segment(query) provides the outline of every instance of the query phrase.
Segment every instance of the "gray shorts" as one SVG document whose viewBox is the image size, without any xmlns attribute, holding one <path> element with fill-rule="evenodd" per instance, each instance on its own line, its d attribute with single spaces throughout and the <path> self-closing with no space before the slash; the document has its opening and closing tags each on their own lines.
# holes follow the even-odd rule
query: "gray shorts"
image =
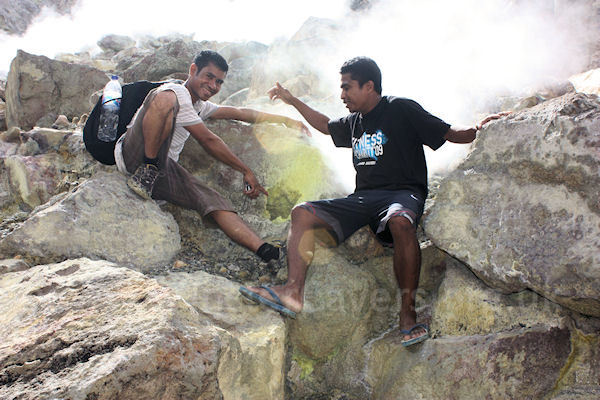
<svg viewBox="0 0 600 400">
<path fill-rule="evenodd" d="M 409 190 L 366 190 L 356 192 L 344 198 L 322 200 L 302 203 L 299 206 L 309 211 L 330 225 L 337 238 L 338 245 L 363 226 L 368 225 L 382 243 L 386 245 L 393 245 L 393 240 L 387 224 L 390 218 L 396 216 L 402 216 L 406 218 L 416 227 L 423 212 L 424 200 L 420 194 Z"/>
<path fill-rule="evenodd" d="M 200 181 L 175 161 L 168 157 L 168 153 L 175 125 L 175 119 L 180 106 L 176 104 L 174 108 L 172 129 L 171 134 L 161 147 L 158 154 L 160 170 L 152 194 L 152 199 L 164 200 L 187 209 L 197 210 L 203 217 L 216 210 L 234 211 L 231 202 L 223 197 L 217 192 Z M 129 173 L 134 173 L 138 166 L 143 163 L 144 155 L 144 139 L 142 131 L 142 121 L 149 104 L 154 98 L 156 91 L 152 90 L 144 101 L 144 107 L 140 111 L 133 125 L 127 131 L 123 143 L 122 151 L 125 164 Z"/>
</svg>

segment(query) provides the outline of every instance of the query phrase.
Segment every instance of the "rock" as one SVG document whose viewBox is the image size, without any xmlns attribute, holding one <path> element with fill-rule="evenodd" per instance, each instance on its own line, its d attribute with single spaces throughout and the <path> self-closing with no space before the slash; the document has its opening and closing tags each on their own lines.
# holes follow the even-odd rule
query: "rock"
<svg viewBox="0 0 600 400">
<path fill-rule="evenodd" d="M 7 129 L 6 120 L 6 104 L 1 98 L 0 101 L 0 131 L 4 131 Z"/>
<path fill-rule="evenodd" d="M 573 349 L 570 356 L 570 362 L 562 369 L 561 379 L 557 381 L 555 393 L 549 398 L 553 400 L 579 400 L 596 399 L 600 393 L 600 387 L 598 377 L 600 377 L 600 341 L 598 320 L 593 321 L 589 319 L 580 318 L 576 318 L 575 324 L 576 328 L 572 329 L 572 334 L 571 339 Z"/>
<path fill-rule="evenodd" d="M 89 111 L 88 97 L 91 93 L 102 88 L 108 80 L 107 75 L 102 71 L 89 67 L 51 60 L 43 56 L 35 56 L 19 50 L 11 65 L 7 80 L 6 97 L 7 108 L 6 113 L 6 122 L 8 127 L 18 126 L 25 130 L 31 129 L 34 125 L 49 126 L 53 123 L 59 114 L 65 114 L 69 119 Z"/>
<path fill-rule="evenodd" d="M 543 102 L 545 100 L 540 96 L 533 95 L 520 100 L 512 109 L 513 111 L 517 111 L 524 110 L 524 109 L 532 107 Z"/>
<path fill-rule="evenodd" d="M 525 329 L 482 336 L 429 340 L 420 345 L 406 349 L 399 344 L 399 337 L 391 334 L 375 342 L 368 364 L 368 381 L 372 388 L 371 397 L 375 399 L 459 399 L 539 399 L 551 393 L 555 382 L 559 379 L 562 367 L 566 365 L 572 349 L 569 330 L 563 327 L 534 327 Z"/>
<path fill-rule="evenodd" d="M 193 42 L 193 34 L 188 35 L 177 33 L 173 33 L 168 35 L 157 37 L 146 35 L 142 36 L 139 40 L 138 39 L 140 48 L 144 49 L 155 50 L 165 45 L 175 41 L 181 41 L 185 43 L 189 43 Z"/>
<path fill-rule="evenodd" d="M 4 260 L 0 260 L 0 275 L 7 273 L 14 272 L 23 271 L 32 268 L 27 263 L 20 259 L 6 259 Z"/>
<path fill-rule="evenodd" d="M 217 375 L 224 399 L 250 399 L 264 400 L 284 398 L 284 380 L 286 327 L 281 317 L 276 312 L 270 312 L 259 306 L 246 304 L 238 292 L 239 285 L 224 278 L 218 277 L 202 272 L 190 273 L 171 273 L 165 276 L 157 277 L 158 282 L 171 288 L 193 306 L 207 320 L 228 332 L 236 341 L 221 358 Z"/>
<path fill-rule="evenodd" d="M 3 339 L 0 345 L 0 398 L 136 399 L 145 398 L 161 399 L 176 398 L 212 399 L 222 398 L 217 373 L 222 355 L 232 345 L 230 336 L 217 327 L 204 323 L 201 316 L 188 304 L 170 290 L 136 272 L 102 261 L 78 259 L 52 265 L 41 265 L 28 270 L 0 275 L 0 308 L 11 311 L 0 315 L 0 333 Z"/>
<path fill-rule="evenodd" d="M 57 117 L 56 121 L 52 124 L 52 128 L 57 129 L 64 129 L 69 127 L 70 123 L 67 117 L 66 116 L 61 114 Z"/>
<path fill-rule="evenodd" d="M 10 178 L 10 183 L 13 193 L 17 196 L 19 203 L 23 203 L 30 210 L 48 201 L 53 195 L 57 194 L 60 182 L 59 175 L 60 164 L 62 164 L 60 156 L 56 153 L 48 154 L 36 157 L 26 155 L 22 155 L 25 151 L 27 145 L 22 145 L 19 149 L 19 155 L 8 156 L 4 161 L 4 165 Z M 39 151 L 39 145 L 33 139 L 29 139 L 27 143 L 34 145 L 37 151 Z"/>
<path fill-rule="evenodd" d="M 38 128 L 22 134 L 16 127 L 6 132 L 9 140 L 25 141 L 16 148 L 7 146 L 4 152 L 0 145 L 0 156 L 3 164 L 2 168 L 10 178 L 7 183 L 10 188 L 19 207 L 29 210 L 48 201 L 52 196 L 67 189 L 81 178 L 90 176 L 97 169 L 103 168 L 97 163 L 93 162 L 91 156 L 86 152 L 82 141 L 81 134 L 50 129 Z"/>
<path fill-rule="evenodd" d="M 363 346 L 372 338 L 382 333 L 389 326 L 389 316 L 395 314 L 396 304 L 396 292 L 390 295 L 385 288 L 381 288 L 373 275 L 361 267 L 350 264 L 344 259 L 342 248 L 328 249 L 317 246 L 314 258 L 309 268 L 306 282 L 304 308 L 295 320 L 289 320 L 288 327 L 291 346 L 290 351 L 292 362 L 287 377 L 287 384 L 296 398 L 316 398 L 337 388 L 356 394 L 356 399 L 368 397 L 361 379 L 366 361 Z"/>
<path fill-rule="evenodd" d="M 31 131 L 22 133 L 19 128 L 15 127 L 1 135 L 5 137 L 7 133 L 15 136 L 8 138 L 18 143 L 8 143 L 0 140 L 0 199 L 0 221 L 20 210 L 29 212 L 33 208 L 48 201 L 52 196 L 76 186 L 81 180 L 90 177 L 96 170 L 108 170 L 109 168 L 94 161 L 85 148 L 82 141 L 81 132 L 73 132 L 42 128 L 37 128 Z"/>
<path fill-rule="evenodd" d="M 528 288 L 547 298 L 573 310 L 589 315 L 600 316 L 600 287 L 596 284 L 600 275 L 600 218 L 600 175 L 600 102 L 594 95 L 568 94 L 491 124 L 482 133 L 468 159 L 442 183 L 434 205 L 425 221 L 425 231 L 435 245 L 464 262 L 489 285 L 507 292 L 517 292 Z"/>
<path fill-rule="evenodd" d="M 176 269 L 180 269 L 184 268 L 188 266 L 188 264 L 181 260 L 176 260 L 173 264 L 173 268 Z"/>
<path fill-rule="evenodd" d="M 71 258 L 82 257 L 107 260 L 142 270 L 161 265 L 169 264 L 180 249 L 180 239 L 177 225 L 171 215 L 161 211 L 153 201 L 142 201 L 126 186 L 124 177 L 118 173 L 107 173 L 101 172 L 79 186 L 75 191 L 54 197 L 47 203 L 35 209 L 30 218 L 0 241 L 0 253 L 7 255 L 21 254 L 38 262 L 53 262 Z"/>
<path fill-rule="evenodd" d="M 119 71 L 123 71 L 127 69 L 133 65 L 144 57 L 152 54 L 152 51 L 145 49 L 141 49 L 137 47 L 131 47 L 120 51 L 115 55 L 110 60 L 115 63 L 115 68 Z"/>
<path fill-rule="evenodd" d="M 20 135 L 21 131 L 19 127 L 11 127 L 11 128 L 1 134 L 1 138 L 3 141 L 10 142 L 20 142 Z"/>
<path fill-rule="evenodd" d="M 313 360 L 324 360 L 338 348 L 346 346 L 357 330 L 364 337 L 369 335 L 373 313 L 372 305 L 375 300 L 374 296 L 376 292 L 375 279 L 368 273 L 348 263 L 333 250 L 318 248 L 309 269 L 306 282 L 304 308 L 295 320 L 290 321 L 290 339 L 296 350 Z M 321 332 L 317 336 L 314 332 Z"/>
<path fill-rule="evenodd" d="M 97 42 L 98 46 L 105 52 L 117 53 L 128 48 L 135 47 L 136 41 L 131 38 L 127 36 L 111 34 L 103 37 Z"/>
<path fill-rule="evenodd" d="M 29 157 L 37 155 L 40 153 L 40 148 L 38 143 L 30 137 L 26 136 L 21 136 L 22 141 L 24 139 L 26 140 L 18 147 L 17 154 L 24 157 Z"/>
<path fill-rule="evenodd" d="M 384 248 L 376 238 L 369 227 L 365 226 L 357 231 L 344 242 L 340 245 L 344 250 L 345 256 L 354 264 L 360 264 L 384 255 Z M 332 241 L 331 245 L 334 245 L 335 241 Z"/>
<path fill-rule="evenodd" d="M 573 76 L 569 79 L 574 85 L 577 92 L 591 94 L 600 95 L 600 68 L 596 68 Z"/>
<path fill-rule="evenodd" d="M 464 266 L 452 258 L 448 263 L 444 278 L 436 294 L 430 327 L 432 332 L 436 337 L 447 336 L 465 336 L 482 335 L 544 324 L 555 326 L 559 326 L 568 313 L 559 306 L 545 299 L 530 291 L 525 291 L 509 295 L 504 295 L 489 288 L 480 281 Z"/>
<path fill-rule="evenodd" d="M 359 264 L 342 260 L 350 255 L 343 246 L 328 251 L 317 246 L 315 259 L 309 268 L 310 275 L 307 281 L 306 302 L 317 302 L 319 309 L 314 311 L 309 321 L 304 321 L 304 310 L 295 321 L 289 321 L 292 361 L 287 377 L 289 386 L 296 398 L 314 398 L 339 390 L 339 398 L 358 399 L 371 398 L 370 388 L 365 379 L 367 371 L 365 367 L 371 356 L 371 343 L 398 324 L 398 313 L 400 309 L 398 286 L 393 272 L 392 255 L 388 253 L 365 260 Z M 429 322 L 431 312 L 432 290 L 436 289 L 445 272 L 440 266 L 447 257 L 426 242 L 422 248 L 423 262 L 419 292 L 417 298 L 417 310 L 420 321 Z M 332 351 L 315 359 L 313 351 L 322 349 L 323 344 Z M 312 326 L 314 330 L 311 338 L 319 344 L 303 339 L 308 335 Z M 342 326 L 348 329 L 342 336 L 337 330 Z M 303 324 L 300 333 L 294 327 Z M 360 229 L 355 235 L 364 236 Z M 358 289 L 368 287 L 365 293 Z M 308 291 L 309 284 L 313 289 Z"/>
<path fill-rule="evenodd" d="M 207 49 L 212 49 L 207 42 L 197 42 L 193 41 L 189 42 L 183 39 L 179 39 L 165 44 L 159 48 L 153 53 L 144 57 L 136 63 L 123 72 L 122 77 L 125 82 L 131 82 L 144 79 L 146 80 L 159 81 L 175 73 L 188 73 L 189 68 L 197 54 L 202 50 Z"/>
</svg>

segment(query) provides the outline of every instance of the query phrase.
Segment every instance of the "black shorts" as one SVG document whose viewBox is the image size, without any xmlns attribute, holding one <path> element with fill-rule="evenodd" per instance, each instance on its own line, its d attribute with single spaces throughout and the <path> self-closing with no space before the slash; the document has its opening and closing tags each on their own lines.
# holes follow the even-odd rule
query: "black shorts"
<svg viewBox="0 0 600 400">
<path fill-rule="evenodd" d="M 299 206 L 309 211 L 330 225 L 337 237 L 338 244 L 342 242 L 363 226 L 368 225 L 384 245 L 393 245 L 393 239 L 386 224 L 392 216 L 404 216 L 416 227 L 423 212 L 424 200 L 420 194 L 409 190 L 366 190 L 353 193 L 345 198 L 331 199 L 301 203 Z"/>
</svg>

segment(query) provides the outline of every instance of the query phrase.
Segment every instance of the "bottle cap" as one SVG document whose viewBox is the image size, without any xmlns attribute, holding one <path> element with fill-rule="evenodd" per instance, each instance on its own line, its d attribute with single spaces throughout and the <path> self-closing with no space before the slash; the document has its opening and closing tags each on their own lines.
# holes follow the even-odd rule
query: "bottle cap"
<svg viewBox="0 0 600 400">
<path fill-rule="evenodd" d="M 113 80 L 118 80 L 118 75 L 112 75 L 111 78 Z"/>
</svg>

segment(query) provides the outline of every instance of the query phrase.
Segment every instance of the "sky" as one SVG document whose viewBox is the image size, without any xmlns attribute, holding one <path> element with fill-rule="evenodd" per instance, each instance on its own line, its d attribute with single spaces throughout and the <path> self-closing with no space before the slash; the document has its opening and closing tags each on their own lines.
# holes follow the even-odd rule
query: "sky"
<svg viewBox="0 0 600 400">
<path fill-rule="evenodd" d="M 343 33 L 326 52 L 307 55 L 322 68 L 322 81 L 328 84 L 335 99 L 339 96 L 339 67 L 343 61 L 358 55 L 370 56 L 380 65 L 383 77 L 383 93 L 412 98 L 429 111 L 452 124 L 469 126 L 482 118 L 487 105 L 505 96 L 525 96 L 545 85 L 565 81 L 570 75 L 582 72 L 586 61 L 583 43 L 586 37 L 585 11 L 564 0 L 419 0 L 379 0 L 366 12 L 356 13 L 349 10 L 349 0 L 306 0 L 302 1 L 248 0 L 195 1 L 179 0 L 162 1 L 146 0 L 81 0 L 69 16 L 61 16 L 47 9 L 37 18 L 22 38 L 0 34 L 0 76 L 5 75 L 18 49 L 52 58 L 58 54 L 82 51 L 99 52 L 96 42 L 109 33 L 127 35 L 136 38 L 146 34 L 157 36 L 173 33 L 192 35 L 195 40 L 238 41 L 254 40 L 269 45 L 277 41 L 289 39 L 309 17 L 326 18 L 335 21 Z M 469 146 L 447 144 L 436 152 L 426 151 L 430 173 L 444 173 L 468 154 Z M 320 146 L 329 146 L 317 136 L 316 143 Z M 346 179 L 351 187 L 352 175 L 351 171 Z M 288 114 L 297 116 L 292 109 Z"/>
</svg>

